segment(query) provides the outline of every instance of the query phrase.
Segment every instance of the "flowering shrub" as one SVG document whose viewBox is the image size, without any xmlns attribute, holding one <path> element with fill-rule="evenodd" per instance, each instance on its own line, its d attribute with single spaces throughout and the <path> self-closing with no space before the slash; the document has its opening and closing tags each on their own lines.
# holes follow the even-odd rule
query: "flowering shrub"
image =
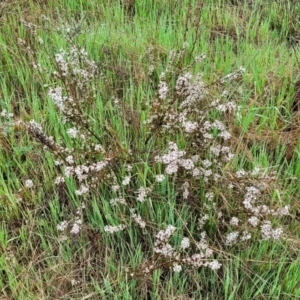
<svg viewBox="0 0 300 300">
<path fill-rule="evenodd" d="M 217 85 L 208 85 L 201 73 L 194 74 L 195 64 L 201 64 L 206 60 L 204 55 L 196 56 L 193 64 L 186 66 L 182 63 L 188 50 L 187 44 L 180 51 L 172 50 L 165 68 L 159 75 L 156 95 L 148 105 L 145 122 L 139 121 L 145 135 L 133 133 L 133 137 L 137 139 L 133 144 L 140 146 L 134 151 L 124 141 L 106 111 L 104 109 L 101 120 L 95 120 L 89 110 L 98 96 L 92 84 L 104 76 L 85 50 L 73 45 L 69 50 L 60 50 L 55 56 L 54 65 L 55 71 L 50 74 L 53 82 L 48 90 L 48 97 L 55 105 L 61 117 L 71 144 L 55 141 L 53 137 L 46 134 L 42 126 L 35 121 L 18 121 L 27 131 L 30 136 L 38 140 L 43 146 L 45 151 L 52 151 L 55 164 L 59 172 L 53 182 L 57 186 L 64 186 L 71 178 L 77 186 L 72 192 L 82 203 L 73 217 L 61 221 L 57 226 L 61 240 L 79 235 L 87 224 L 84 217 L 85 207 L 89 207 L 89 200 L 101 190 L 105 189 L 112 199 L 107 199 L 120 224 L 107 223 L 103 228 L 103 234 L 111 234 L 133 230 L 138 232 L 145 246 L 148 264 L 137 267 L 131 272 L 131 276 L 145 276 L 160 268 L 180 272 L 183 267 L 206 267 L 216 271 L 222 266 L 217 257 L 218 253 L 217 247 L 228 247 L 252 241 L 254 243 L 258 240 L 278 240 L 283 232 L 283 228 L 271 225 L 275 219 L 289 214 L 289 206 L 272 208 L 268 192 L 271 188 L 275 178 L 256 167 L 249 171 L 241 170 L 235 172 L 231 162 L 236 158 L 234 145 L 231 141 L 231 129 L 230 125 L 239 109 L 236 99 L 231 99 L 223 85 L 242 76 L 245 71 L 242 67 L 236 72 L 227 75 L 219 80 Z M 178 228 L 175 223 L 160 224 L 155 220 L 149 220 L 147 209 L 153 209 L 154 201 L 159 201 L 160 205 L 175 211 L 183 205 L 189 208 L 190 216 L 198 221 L 195 229 L 188 218 L 182 220 L 183 228 Z M 159 196 L 163 185 L 167 185 L 174 190 L 175 205 L 171 206 L 167 196 L 163 201 Z M 23 186 L 28 189 L 34 189 L 37 184 L 28 178 Z M 142 161 L 141 150 L 144 146 L 148 152 L 148 161 Z M 46 72 L 36 60 L 33 64 L 39 72 Z M 151 65 L 148 73 L 150 79 L 154 71 L 158 72 L 156 66 Z M 6 124 L 11 124 L 12 116 L 2 111 L 2 117 L 11 120 Z M 214 88 L 219 96 L 216 100 L 211 92 Z M 120 117 L 112 106 L 111 111 Z M 26 44 L 20 40 L 21 46 Z"/>
</svg>

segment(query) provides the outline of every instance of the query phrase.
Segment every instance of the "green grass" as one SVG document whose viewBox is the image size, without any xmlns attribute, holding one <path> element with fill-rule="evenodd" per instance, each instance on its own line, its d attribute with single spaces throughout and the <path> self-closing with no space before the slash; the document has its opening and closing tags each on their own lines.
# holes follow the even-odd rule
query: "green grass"
<svg viewBox="0 0 300 300">
<path fill-rule="evenodd" d="M 91 129 L 113 158 L 112 168 L 121 187 L 119 195 L 110 189 L 113 179 L 98 178 L 91 193 L 81 198 L 74 193 L 78 188 L 75 179 L 67 179 L 63 187 L 53 185 L 55 178 L 61 174 L 61 168 L 54 163 L 59 157 L 43 149 L 38 141 L 31 138 L 25 127 L 0 117 L 0 299 L 300 299 L 299 272 L 299 182 L 300 178 L 299 111 L 293 113 L 294 85 L 299 78 L 299 53 L 298 45 L 300 26 L 298 19 L 300 4 L 294 1 L 230 1 L 222 0 L 106 1 L 4 1 L 0 9 L 0 109 L 14 113 L 14 120 L 36 120 L 53 139 L 65 147 L 77 149 L 78 162 L 84 163 L 87 150 L 82 142 L 70 138 L 65 131 L 75 124 L 64 124 L 61 116 L 48 96 L 48 89 L 62 84 L 50 74 L 56 69 L 55 56 L 61 49 L 67 50 L 74 44 L 84 48 L 89 58 L 95 61 L 101 73 L 89 82 L 82 107 Z M 226 229 L 217 215 L 217 210 L 205 206 L 205 184 L 192 181 L 193 199 L 183 201 L 179 187 L 185 181 L 168 176 L 162 183 L 153 183 L 155 175 L 163 173 L 163 166 L 153 164 L 154 157 L 167 152 L 167 140 L 175 141 L 188 152 L 195 154 L 190 139 L 178 132 L 174 135 L 150 134 L 143 122 L 148 118 L 152 100 L 156 97 L 160 73 L 168 64 L 170 50 L 181 50 L 184 42 L 189 42 L 188 51 L 174 69 L 180 70 L 191 64 L 195 56 L 204 53 L 207 59 L 192 67 L 192 73 L 201 72 L 209 92 L 206 99 L 217 99 L 225 88 L 240 107 L 239 114 L 226 120 L 234 138 L 231 147 L 238 152 L 234 161 L 221 168 L 224 175 L 244 168 L 247 172 L 260 165 L 266 170 L 266 182 L 268 186 L 262 199 L 269 199 L 274 207 L 291 205 L 291 215 L 274 221 L 274 225 L 283 226 L 284 238 L 276 242 L 257 240 L 232 247 L 224 245 Z M 156 233 L 171 223 L 177 230 L 170 243 L 179 247 L 183 235 L 200 240 L 196 219 L 207 213 L 211 217 L 204 227 L 209 237 L 215 256 L 222 264 L 222 268 L 215 271 L 203 267 L 195 269 L 184 265 L 181 273 L 172 272 L 165 261 L 157 259 L 157 269 L 143 277 L 143 271 L 156 259 L 153 247 Z M 223 218 L 227 222 L 241 210 L 243 200 L 220 185 L 209 186 L 219 200 L 217 206 L 228 214 Z M 82 201 L 86 207 L 82 215 L 83 226 L 80 233 L 63 240 L 56 226 L 63 220 L 74 220 Z M 146 231 L 137 228 L 127 207 L 113 206 L 108 202 L 121 194 L 147 223 Z M 142 186 L 153 186 L 152 192 L 144 203 L 136 202 L 136 190 Z M 221 84 L 220 79 L 241 67 L 246 67 L 246 73 L 235 80 Z M 104 231 L 105 225 L 127 224 L 126 230 L 112 235 Z M 41 45 L 20 19 L 36 24 L 36 31 L 43 41 Z M 131 185 L 122 186 L 121 182 L 128 173 L 126 166 L 133 162 Z M 36 60 L 46 72 L 34 70 L 31 63 Z M 66 22 L 74 32 L 73 39 L 67 38 Z M 31 49 L 26 51 L 19 43 L 18 38 L 22 38 Z M 25 188 L 27 178 L 34 182 L 34 189 Z M 151 64 L 155 66 L 153 76 L 147 75 Z M 210 120 L 218 118 L 218 113 L 209 113 Z M 153 47 L 151 61 L 148 54 L 149 46 Z M 233 183 L 240 188 L 244 184 L 241 180 Z M 131 157 L 128 151 L 134 152 L 135 161 Z M 115 103 L 116 97 L 120 102 L 120 108 Z M 174 82 L 177 78 L 168 78 L 169 82 Z M 42 14 L 49 20 L 44 22 Z"/>
</svg>

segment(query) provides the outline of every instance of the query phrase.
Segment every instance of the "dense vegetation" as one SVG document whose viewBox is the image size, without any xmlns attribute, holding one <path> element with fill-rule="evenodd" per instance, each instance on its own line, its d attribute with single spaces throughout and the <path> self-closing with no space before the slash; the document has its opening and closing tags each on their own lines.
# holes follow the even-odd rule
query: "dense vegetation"
<svg viewBox="0 0 300 300">
<path fill-rule="evenodd" d="M 0 100 L 0 299 L 284 299 L 300 299 L 299 221 L 300 171 L 300 80 L 299 76 L 300 8 L 298 1 L 160 0 L 66 0 L 32 1 L 3 0 L 0 5 Z"/>
</svg>

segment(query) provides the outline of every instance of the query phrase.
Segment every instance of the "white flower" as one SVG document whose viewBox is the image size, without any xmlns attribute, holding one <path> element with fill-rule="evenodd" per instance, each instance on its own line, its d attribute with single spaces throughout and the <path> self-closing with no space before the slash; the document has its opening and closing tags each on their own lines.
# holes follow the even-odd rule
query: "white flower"
<svg viewBox="0 0 300 300">
<path fill-rule="evenodd" d="M 122 185 L 126 186 L 127 185 L 131 182 L 130 181 L 131 177 L 130 176 L 126 176 L 126 178 L 125 176 L 122 182 Z"/>
<path fill-rule="evenodd" d="M 75 194 L 80 196 L 81 195 L 86 194 L 89 190 L 89 188 L 83 185 L 81 185 L 79 190 L 77 190 L 76 189 Z"/>
<path fill-rule="evenodd" d="M 212 175 L 212 170 L 208 169 L 209 170 L 203 169 L 201 170 L 204 177 L 208 177 Z"/>
<path fill-rule="evenodd" d="M 219 156 L 221 151 L 221 146 L 219 145 L 214 146 L 216 147 L 211 146 L 213 147 L 210 147 L 211 153 L 215 156 Z"/>
<path fill-rule="evenodd" d="M 96 144 L 94 148 L 95 151 L 100 151 L 104 152 L 104 147 L 103 149 L 102 145 Z"/>
<path fill-rule="evenodd" d="M 208 219 L 209 221 L 209 216 L 206 214 L 202 216 L 198 219 L 198 228 L 201 229 L 202 229 L 202 228 L 206 222 Z"/>
<path fill-rule="evenodd" d="M 184 259 L 183 261 L 188 264 L 194 267 L 200 267 L 204 265 L 203 259 L 205 256 L 205 255 L 201 253 L 202 254 L 197 254 L 199 253 L 195 254 L 194 254 L 190 257 Z"/>
<path fill-rule="evenodd" d="M 272 233 L 272 237 L 274 240 L 278 240 L 282 234 L 283 233 L 283 229 L 281 228 L 278 228 L 274 229 Z"/>
<path fill-rule="evenodd" d="M 282 228 L 280 228 L 272 229 L 271 222 L 269 221 L 265 221 L 263 225 L 261 227 L 261 232 L 263 240 L 269 240 L 272 238 L 275 240 L 279 239 L 281 235 L 283 232 Z"/>
<path fill-rule="evenodd" d="M 291 206 L 287 205 L 286 206 L 279 208 L 272 214 L 275 215 L 282 216 L 286 215 L 289 215 L 290 213 L 290 207 Z"/>
<path fill-rule="evenodd" d="M 25 181 L 25 187 L 28 188 L 29 188 L 29 189 L 34 187 L 33 181 L 29 179 Z"/>
<path fill-rule="evenodd" d="M 168 225 L 166 229 L 167 230 L 163 230 L 159 231 L 157 235 L 156 234 L 156 239 L 161 241 L 165 241 L 169 239 L 173 234 L 176 229 L 177 228 L 171 225 Z"/>
<path fill-rule="evenodd" d="M 168 164 L 165 170 L 166 174 L 171 175 L 177 172 L 178 168 L 178 166 L 176 162 L 170 162 L 172 163 Z"/>
<path fill-rule="evenodd" d="M 59 185 L 61 183 L 65 182 L 65 180 L 62 176 L 58 176 L 58 178 L 57 176 L 54 182 L 55 185 Z"/>
<path fill-rule="evenodd" d="M 185 132 L 190 133 L 195 132 L 193 131 L 197 130 L 198 126 L 198 123 L 196 122 L 186 121 L 182 123 L 182 125 L 184 128 Z"/>
<path fill-rule="evenodd" d="M 74 286 L 80 283 L 81 282 L 74 279 L 71 280 L 71 285 Z"/>
<path fill-rule="evenodd" d="M 182 186 L 181 187 L 182 191 L 183 189 L 183 199 L 188 199 L 189 193 L 189 184 L 188 182 L 184 182 Z"/>
<path fill-rule="evenodd" d="M 94 164 L 95 170 L 97 172 L 101 171 L 103 169 L 108 165 L 108 161 L 99 161 L 101 162 L 96 162 L 98 163 Z"/>
<path fill-rule="evenodd" d="M 148 71 L 148 75 L 150 75 L 154 72 L 155 68 L 153 65 L 150 65 Z"/>
<path fill-rule="evenodd" d="M 214 196 L 214 193 L 212 192 L 207 192 L 205 195 L 205 197 L 208 201 L 212 201 Z"/>
<path fill-rule="evenodd" d="M 243 169 L 242 169 L 236 172 L 236 174 L 237 178 L 241 178 L 245 176 L 246 174 L 245 170 Z"/>
<path fill-rule="evenodd" d="M 73 174 L 74 170 L 74 168 L 69 166 L 66 166 L 65 169 L 65 177 L 68 178 Z"/>
<path fill-rule="evenodd" d="M 227 140 L 231 138 L 231 135 L 228 131 L 224 130 L 225 131 L 221 131 L 218 135 L 218 136 L 224 138 L 222 139 Z"/>
<path fill-rule="evenodd" d="M 200 171 L 199 168 L 194 168 L 192 171 L 192 176 L 194 177 L 198 177 L 200 175 Z"/>
<path fill-rule="evenodd" d="M 62 111 L 64 111 L 65 105 L 65 103 L 66 97 L 63 97 L 62 94 L 62 89 L 61 87 L 58 87 L 54 88 L 50 88 L 49 93 L 48 91 L 48 96 L 52 99 L 57 107 Z"/>
<path fill-rule="evenodd" d="M 259 167 L 255 167 L 252 171 L 251 174 L 253 176 L 257 176 L 260 172 L 260 168 Z"/>
<path fill-rule="evenodd" d="M 260 193 L 260 191 L 256 188 L 252 186 L 253 187 L 248 187 L 246 188 L 247 192 L 244 199 L 243 203 L 246 209 L 252 209 L 252 205 L 259 195 Z"/>
<path fill-rule="evenodd" d="M 184 237 L 181 242 L 181 249 L 185 249 L 189 248 L 190 244 L 189 238 L 185 237 Z"/>
<path fill-rule="evenodd" d="M 175 264 L 173 267 L 173 271 L 177 273 L 178 273 L 182 270 L 182 266 L 178 264 Z"/>
<path fill-rule="evenodd" d="M 65 159 L 67 163 L 72 164 L 74 163 L 74 160 L 72 155 L 70 155 L 65 158 L 67 159 Z"/>
<path fill-rule="evenodd" d="M 209 168 L 212 164 L 212 162 L 206 159 L 202 161 L 202 164 L 205 169 Z"/>
<path fill-rule="evenodd" d="M 179 164 L 184 168 L 187 170 L 190 170 L 194 168 L 194 164 L 192 160 L 190 159 L 181 159 L 180 161 L 179 159 Z"/>
<path fill-rule="evenodd" d="M 239 234 L 239 232 L 235 231 L 230 233 L 226 236 L 226 240 L 225 244 L 228 245 L 232 245 L 236 240 Z"/>
<path fill-rule="evenodd" d="M 62 221 L 61 223 L 57 225 L 57 230 L 62 231 L 63 231 L 67 228 L 68 224 L 68 222 L 66 221 Z"/>
<path fill-rule="evenodd" d="M 240 239 L 242 240 L 240 241 L 245 241 L 251 239 L 251 233 L 246 230 L 244 231 L 243 231 L 242 235 Z"/>
<path fill-rule="evenodd" d="M 245 73 L 246 71 L 246 69 L 242 66 L 240 66 L 239 71 L 241 73 Z"/>
<path fill-rule="evenodd" d="M 127 205 L 126 200 L 124 198 L 120 197 L 119 198 L 115 198 L 110 200 L 110 204 L 113 205 L 113 206 L 118 204 L 118 203 L 123 205 Z"/>
<path fill-rule="evenodd" d="M 213 176 L 214 181 L 217 182 L 221 177 L 221 175 L 217 173 L 214 173 Z"/>
<path fill-rule="evenodd" d="M 71 128 L 67 130 L 67 134 L 72 138 L 76 138 L 77 136 L 77 129 L 75 128 Z"/>
<path fill-rule="evenodd" d="M 59 166 L 63 164 L 64 163 L 60 160 L 55 160 L 54 162 L 55 166 Z"/>
<path fill-rule="evenodd" d="M 158 175 L 156 175 L 155 178 L 156 182 L 162 182 L 165 178 L 166 177 L 162 174 Z"/>
<path fill-rule="evenodd" d="M 164 256 L 168 257 L 172 257 L 174 252 L 174 250 L 170 244 L 168 243 L 164 244 L 162 244 L 158 246 L 154 247 L 154 249 L 155 253 L 159 253 L 163 255 Z"/>
<path fill-rule="evenodd" d="M 105 226 L 104 229 L 105 232 L 112 233 L 118 232 L 123 230 L 127 227 L 125 225 L 121 224 L 122 225 L 112 226 Z"/>
<path fill-rule="evenodd" d="M 221 112 L 226 112 L 227 108 L 226 105 L 222 104 L 221 104 L 217 106 L 217 110 Z"/>
<path fill-rule="evenodd" d="M 248 221 L 253 227 L 256 227 L 259 223 L 259 219 L 255 216 L 253 216 L 249 218 Z"/>
<path fill-rule="evenodd" d="M 131 214 L 131 215 L 134 220 L 140 227 L 140 228 L 144 229 L 146 227 L 146 223 L 141 217 L 141 216 L 135 213 L 134 209 L 132 209 L 130 210 Z"/>
<path fill-rule="evenodd" d="M 118 185 L 113 185 L 112 187 L 112 191 L 115 192 L 120 189 L 120 186 Z"/>
<path fill-rule="evenodd" d="M 188 187 L 187 189 L 186 187 L 183 191 L 183 198 L 184 200 L 188 199 L 189 193 Z"/>
<path fill-rule="evenodd" d="M 222 264 L 221 264 L 216 260 L 212 260 L 214 261 L 209 262 L 208 267 L 213 270 L 217 270 L 221 268 Z"/>
<path fill-rule="evenodd" d="M 168 92 L 168 87 L 165 81 L 160 81 L 159 86 L 158 84 L 159 89 L 158 94 L 159 94 L 158 98 L 159 96 L 159 99 L 163 100 L 167 98 L 166 97 Z"/>
<path fill-rule="evenodd" d="M 144 202 L 146 197 L 151 191 L 151 189 L 149 188 L 140 187 L 138 190 L 138 194 L 137 199 L 139 202 Z"/>
<path fill-rule="evenodd" d="M 75 235 L 79 233 L 81 228 L 82 221 L 79 219 L 75 221 L 73 225 L 71 231 L 70 229 L 70 233 Z"/>
<path fill-rule="evenodd" d="M 238 226 L 239 220 L 237 217 L 232 217 L 230 221 L 230 225 L 233 226 Z"/>
<path fill-rule="evenodd" d="M 196 56 L 195 58 L 195 62 L 199 63 L 205 59 L 206 57 L 206 55 L 202 53 L 202 54 Z"/>
</svg>

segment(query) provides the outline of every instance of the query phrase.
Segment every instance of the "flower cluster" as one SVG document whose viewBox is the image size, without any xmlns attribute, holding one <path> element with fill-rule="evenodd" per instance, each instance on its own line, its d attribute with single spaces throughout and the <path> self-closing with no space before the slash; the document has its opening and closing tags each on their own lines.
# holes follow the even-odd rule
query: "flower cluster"
<svg viewBox="0 0 300 300">
<path fill-rule="evenodd" d="M 113 233 L 121 231 L 125 229 L 126 227 L 126 225 L 122 224 L 121 225 L 111 226 L 108 225 L 104 227 L 104 231 L 109 233 Z"/>
<path fill-rule="evenodd" d="M 172 257 L 174 254 L 175 253 L 173 248 L 168 242 L 171 237 L 174 233 L 176 229 L 174 226 L 170 225 L 168 225 L 166 229 L 158 232 L 155 238 L 154 248 L 154 252 L 163 255 L 163 256 Z"/>
<path fill-rule="evenodd" d="M 193 64 L 187 67 L 182 66 L 188 45 L 184 45 L 180 51 L 170 51 L 168 64 L 158 77 L 156 97 L 150 103 L 150 109 L 146 112 L 144 134 L 131 136 L 138 136 L 140 140 L 127 143 L 108 124 L 107 115 L 103 113 L 104 122 L 89 117 L 90 105 L 94 98 L 93 80 L 99 72 L 96 63 L 89 59 L 85 50 L 71 45 L 70 50 L 60 50 L 55 56 L 55 72 L 51 73 L 56 82 L 48 89 L 48 97 L 52 100 L 62 117 L 70 147 L 62 147 L 50 136 L 46 135 L 41 125 L 33 120 L 25 125 L 30 135 L 40 141 L 44 147 L 55 155 L 55 165 L 60 172 L 54 181 L 57 187 L 66 186 L 69 179 L 73 179 L 76 185 L 72 191 L 76 198 L 85 200 L 86 205 L 95 192 L 105 190 L 106 199 L 110 204 L 108 209 L 117 214 L 111 224 L 120 225 L 107 225 L 102 228 L 106 235 L 133 229 L 142 236 L 147 254 L 152 252 L 151 262 L 143 268 L 143 274 L 151 274 L 156 268 L 169 266 L 175 272 L 181 272 L 184 266 L 197 268 L 206 267 L 215 270 L 221 269 L 221 264 L 214 256 L 214 247 L 210 246 L 208 232 L 226 246 L 230 246 L 251 240 L 255 236 L 254 232 L 260 232 L 263 240 L 278 240 L 284 231 L 281 227 L 273 228 L 273 218 L 288 215 L 290 207 L 286 205 L 275 209 L 268 205 L 265 195 L 264 178 L 258 169 L 248 172 L 243 169 L 233 171 L 231 163 L 236 156 L 232 146 L 232 131 L 230 125 L 235 113 L 239 110 L 238 99 L 233 99 L 226 90 L 219 91 L 217 86 L 212 96 L 202 74 L 193 72 Z M 174 204 L 163 208 L 165 212 L 172 208 L 172 213 L 183 206 L 189 210 L 191 215 L 180 220 L 185 227 L 182 236 L 174 237 L 176 229 L 172 224 L 154 234 L 162 226 L 151 219 L 151 227 L 149 220 L 153 208 L 162 197 L 168 198 L 160 205 L 167 205 L 174 200 Z M 78 235 L 85 228 L 83 213 L 85 205 L 81 204 L 75 215 L 57 225 L 57 230 L 62 233 L 60 240 Z M 219 80 L 220 85 L 241 76 L 246 71 L 241 67 L 237 72 L 231 73 Z M 115 111 L 123 106 L 122 100 L 111 97 Z M 238 209 L 228 212 L 229 203 L 233 199 Z M 189 227 L 190 216 L 198 222 L 192 231 Z M 119 128 L 121 136 L 130 136 L 129 129 Z M 33 188 L 33 182 L 27 178 L 24 185 L 28 189 Z M 155 72 L 155 64 L 151 61 L 148 74 Z M 175 199 L 169 199 L 168 190 L 175 190 Z M 200 63 L 206 57 L 202 55 L 195 58 L 195 63 Z M 208 223 L 216 225 L 217 230 L 207 230 Z M 4 119 L 11 116 L 4 110 L 1 115 Z M 92 128 L 102 126 L 101 135 Z M 146 164 L 142 153 L 148 153 Z M 146 149 L 142 152 L 140 145 Z"/>
<path fill-rule="evenodd" d="M 231 232 L 227 234 L 226 239 L 226 245 L 231 245 L 251 239 L 252 235 L 250 231 L 255 231 L 255 228 L 260 227 L 260 235 L 263 240 L 278 240 L 283 232 L 283 229 L 280 227 L 273 229 L 271 222 L 271 217 L 281 217 L 286 216 L 290 214 L 290 206 L 288 205 L 274 209 L 265 204 L 259 204 L 259 202 L 264 202 L 262 193 L 266 187 L 261 181 L 256 186 L 252 185 L 252 186 L 245 187 L 246 193 L 245 191 L 243 203 L 244 208 L 248 216 L 245 223 L 240 226 L 248 229 L 241 230 L 241 232 L 236 230 Z M 248 172 L 249 174 L 243 170 L 243 172 L 240 171 L 235 174 L 237 178 L 249 176 L 258 176 L 259 179 L 264 178 L 256 168 L 255 172 Z M 230 221 L 231 227 L 237 227 L 242 221 L 236 217 L 232 217 Z"/>
<path fill-rule="evenodd" d="M 67 239 L 68 238 L 66 234 L 69 232 L 72 236 L 74 236 L 78 235 L 82 228 L 83 223 L 82 225 L 83 212 L 85 208 L 85 204 L 83 202 L 77 209 L 75 218 L 68 221 L 64 220 L 59 224 L 57 226 L 57 230 L 61 232 L 62 232 L 62 234 L 60 238 L 62 241 Z"/>
<path fill-rule="evenodd" d="M 213 257 L 213 252 L 208 246 L 206 231 L 201 233 L 201 239 L 199 242 L 195 242 L 197 252 L 190 255 L 188 253 L 188 249 L 191 248 L 191 243 L 189 238 L 183 237 L 181 241 L 180 247 L 176 250 L 169 242 L 170 238 L 172 237 L 176 229 L 173 225 L 168 225 L 166 229 L 159 231 L 155 238 L 154 251 L 161 256 L 170 259 L 170 265 L 176 273 L 182 271 L 182 264 L 197 268 L 200 267 L 207 267 L 213 270 L 219 269 L 222 265 L 216 260 L 211 260 L 212 255 Z"/>
</svg>

